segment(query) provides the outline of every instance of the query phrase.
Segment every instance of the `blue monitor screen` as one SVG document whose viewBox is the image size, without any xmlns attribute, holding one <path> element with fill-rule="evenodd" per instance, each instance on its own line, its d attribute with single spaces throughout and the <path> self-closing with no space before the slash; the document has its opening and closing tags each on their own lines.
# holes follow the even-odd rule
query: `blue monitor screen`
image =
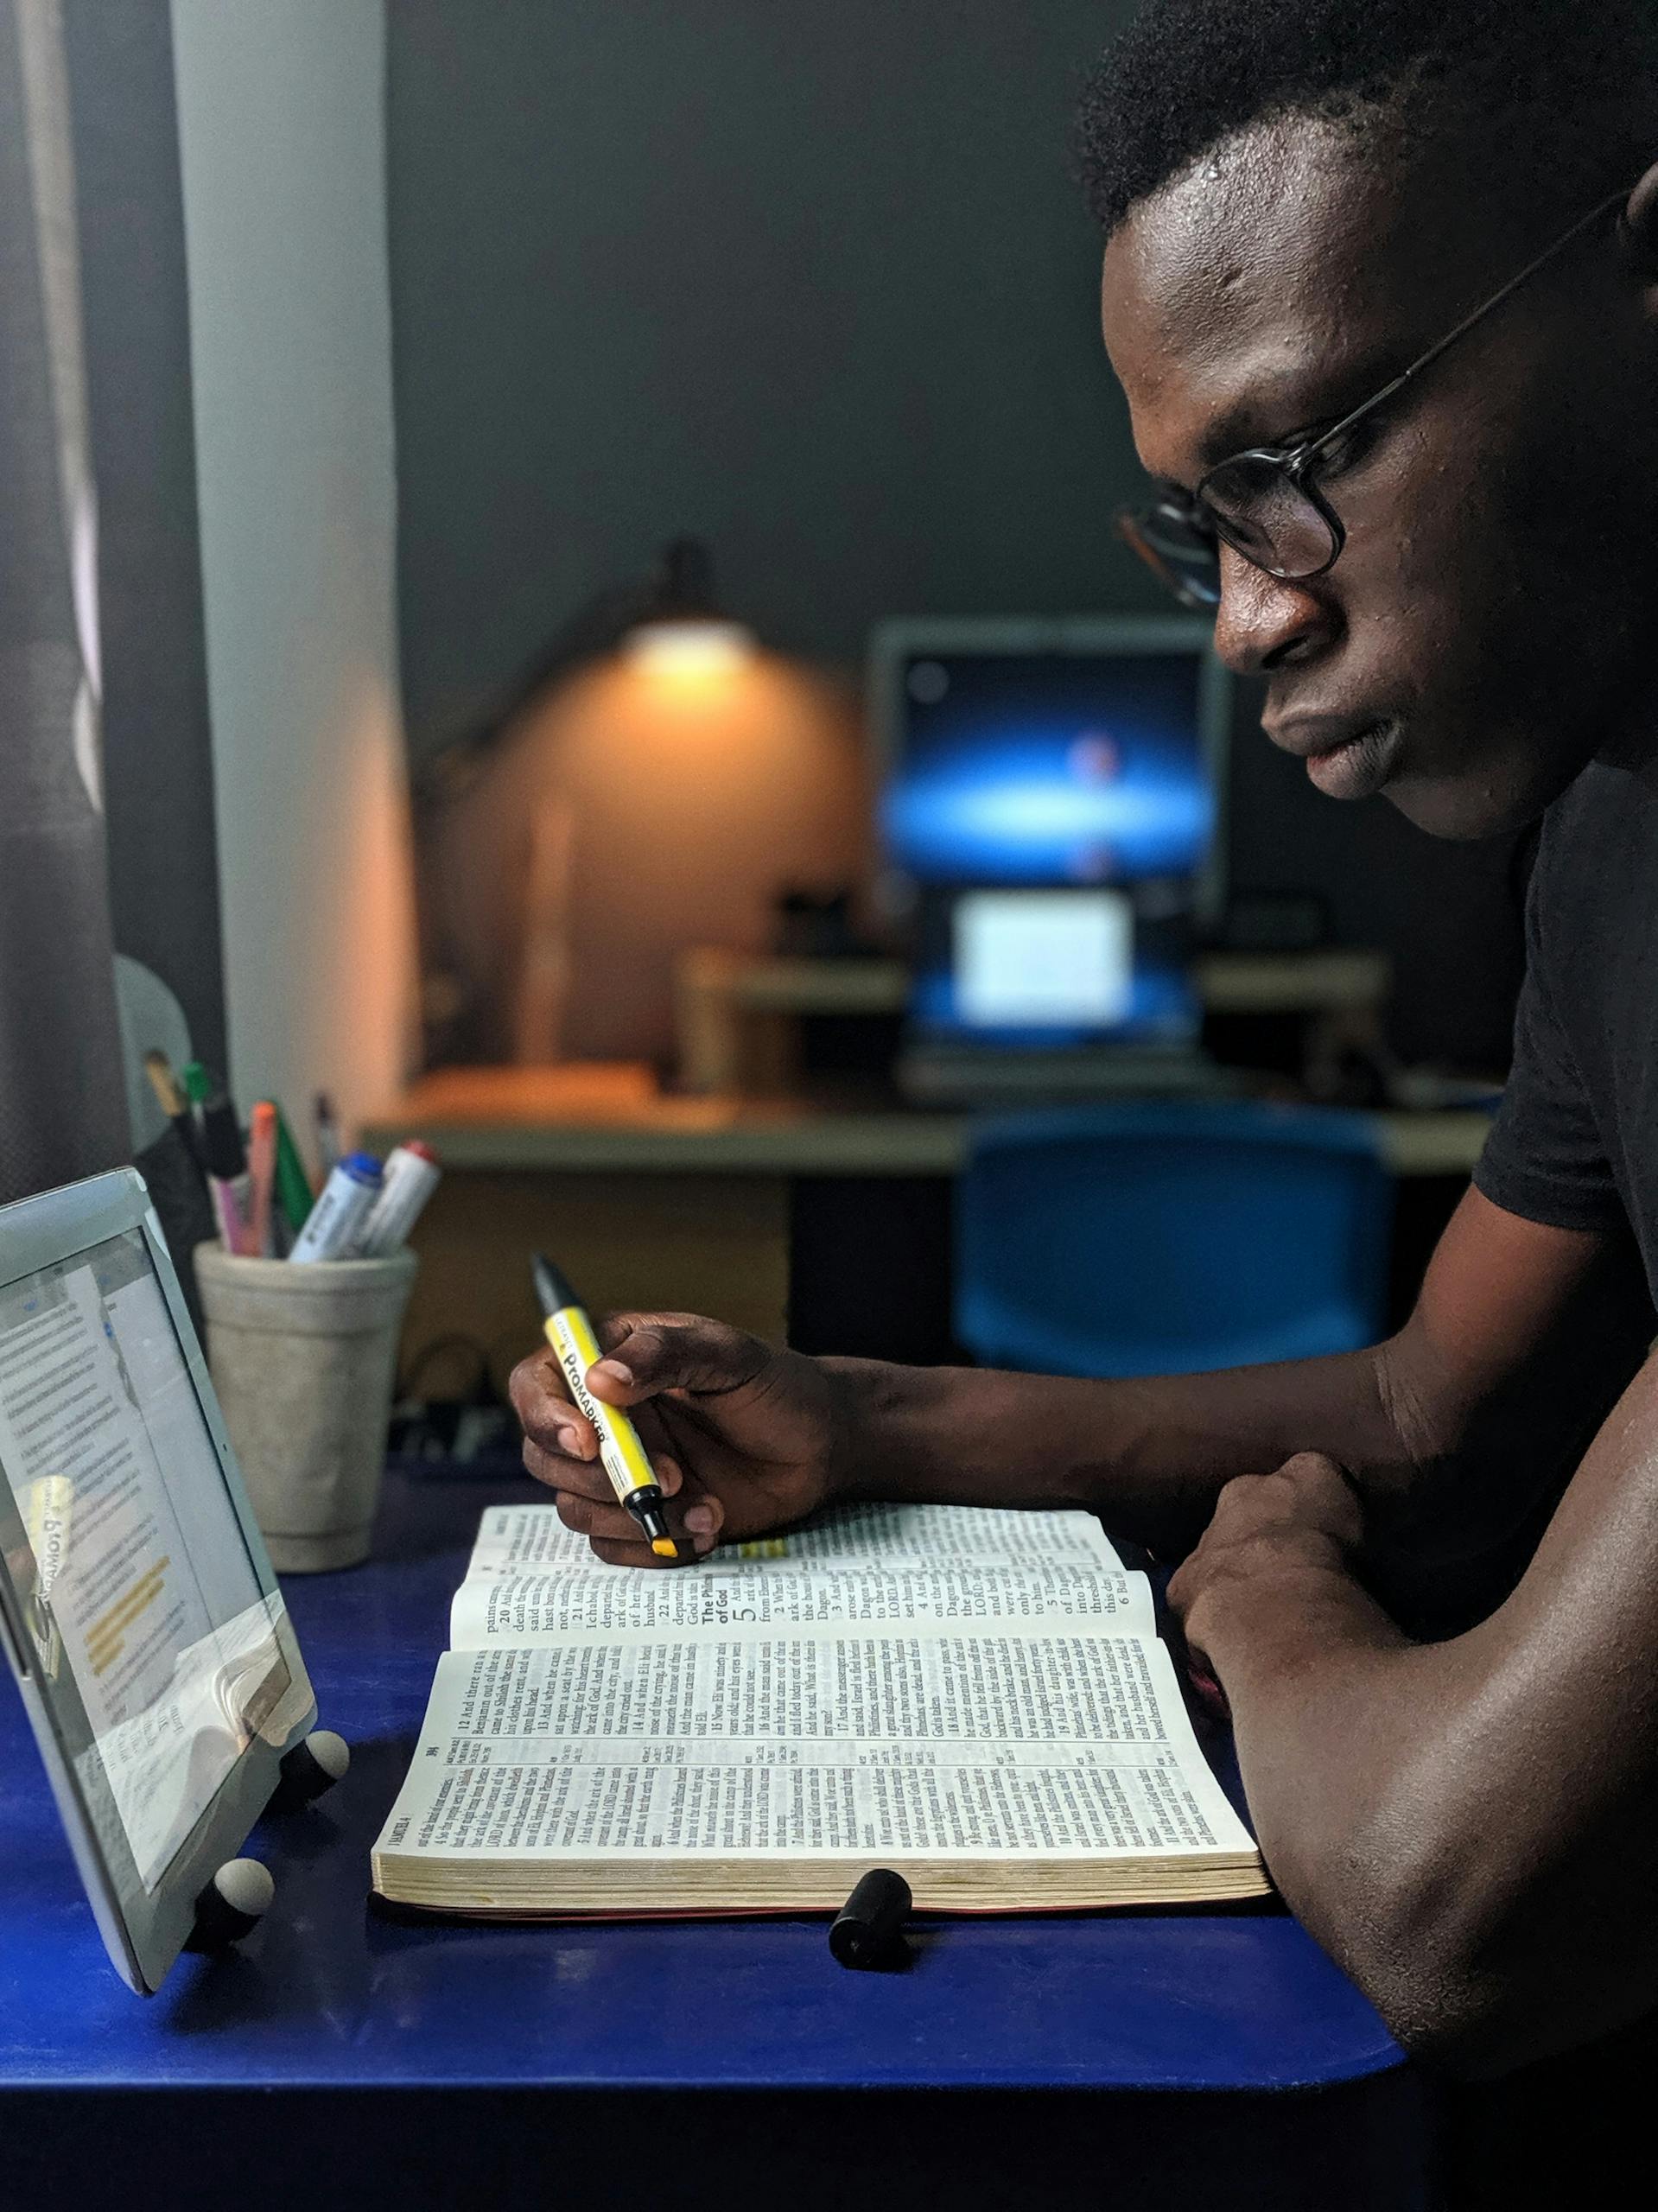
<svg viewBox="0 0 1658 2212">
<path fill-rule="evenodd" d="M 883 801 L 886 843 L 892 863 L 920 884 L 1112 885 L 1197 872 L 1215 829 L 1216 806 L 1200 740 L 1201 655 L 1196 652 L 1123 653 L 913 653 L 903 668 L 899 750 Z"/>
</svg>

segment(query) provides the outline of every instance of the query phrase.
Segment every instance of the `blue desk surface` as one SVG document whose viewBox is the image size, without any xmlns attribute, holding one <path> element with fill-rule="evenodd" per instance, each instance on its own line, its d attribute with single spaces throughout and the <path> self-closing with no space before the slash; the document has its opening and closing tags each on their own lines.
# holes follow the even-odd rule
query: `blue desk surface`
<svg viewBox="0 0 1658 2212">
<path fill-rule="evenodd" d="M 394 1923 L 368 1909 L 368 1853 L 411 1750 L 468 1544 L 483 1505 L 529 1492 L 528 1483 L 392 1472 L 374 1561 L 343 1574 L 289 1580 L 286 1592 L 318 1693 L 321 1719 L 353 1741 L 355 1764 L 346 1783 L 308 1813 L 262 1828 L 251 1847 L 277 1878 L 270 1917 L 238 1955 L 181 1961 L 159 1998 L 130 1995 L 104 1959 L 16 1694 L 0 1694 L 0 2088 L 612 2088 L 788 2089 L 811 2088 L 1280 2090 L 1353 2082 L 1399 2067 L 1401 2056 L 1373 2010 L 1291 1918 L 1278 1911 L 980 1919 L 935 1923 L 921 1932 L 910 1972 L 851 1974 L 830 1961 L 822 1920 L 541 1927 Z"/>
</svg>

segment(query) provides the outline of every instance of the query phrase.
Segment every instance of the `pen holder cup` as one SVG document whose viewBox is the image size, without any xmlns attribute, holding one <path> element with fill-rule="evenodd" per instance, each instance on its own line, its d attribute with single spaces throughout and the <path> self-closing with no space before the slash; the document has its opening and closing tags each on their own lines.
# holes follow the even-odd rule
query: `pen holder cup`
<svg viewBox="0 0 1658 2212">
<path fill-rule="evenodd" d="M 302 1263 L 232 1255 L 216 1245 L 201 1245 L 194 1255 L 206 1328 L 209 1367 L 255 1516 L 278 1573 L 325 1571 L 354 1565 L 367 1557 L 383 1471 L 400 1326 L 418 1263 L 408 1250 L 376 1259 Z"/>
</svg>

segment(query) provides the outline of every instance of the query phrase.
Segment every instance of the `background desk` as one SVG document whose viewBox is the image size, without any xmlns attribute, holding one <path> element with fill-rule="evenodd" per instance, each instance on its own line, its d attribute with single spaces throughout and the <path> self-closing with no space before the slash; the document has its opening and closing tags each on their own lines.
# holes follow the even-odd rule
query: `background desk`
<svg viewBox="0 0 1658 2212">
<path fill-rule="evenodd" d="M 410 1755 L 467 1543 L 481 1509 L 527 1484 L 393 1477 L 373 1565 L 286 1585 L 325 1720 L 353 1738 L 356 1761 L 346 1784 L 309 1813 L 266 1828 L 254 1844 L 278 1879 L 273 1910 L 241 1955 L 182 1961 L 159 1999 L 128 1993 L 104 1960 L 14 1694 L 0 1695 L 0 2204 L 283 2212 L 619 2208 L 883 2208 L 1125 2207 L 1125 2212 L 1358 2212 L 1425 2204 L 1423 2093 L 1372 2010 L 1287 1916 L 1267 1912 L 955 1921 L 924 1932 L 907 1974 L 848 1974 L 829 1960 L 822 1920 L 543 1928 L 394 1923 L 366 1910 L 367 1853 Z"/>
<path fill-rule="evenodd" d="M 657 1096 L 644 1067 L 452 1070 L 429 1076 L 365 1126 L 362 1141 L 380 1152 L 410 1135 L 430 1139 L 448 1171 L 413 1239 L 422 1262 L 404 1336 L 404 1377 L 422 1395 L 465 1395 L 484 1355 L 498 1384 L 539 1334 L 525 1255 L 539 1244 L 557 1255 L 594 1309 L 652 1307 L 708 1313 L 797 1349 L 930 1363 L 950 1358 L 950 1186 L 965 1157 L 970 1123 L 963 1115 L 830 1110 L 798 1103 Z M 1394 1257 L 1395 1307 L 1407 1307 L 1432 1245 L 1463 1187 L 1490 1123 L 1483 1113 L 1461 1111 L 1374 1116 L 1401 1189 Z"/>
</svg>

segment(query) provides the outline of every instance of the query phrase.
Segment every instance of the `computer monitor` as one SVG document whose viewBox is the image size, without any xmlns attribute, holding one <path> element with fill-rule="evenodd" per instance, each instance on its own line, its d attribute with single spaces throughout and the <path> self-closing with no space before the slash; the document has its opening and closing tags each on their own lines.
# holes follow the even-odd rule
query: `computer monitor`
<svg viewBox="0 0 1658 2212">
<path fill-rule="evenodd" d="M 920 1035 L 1011 1049 L 1065 1049 L 1094 1042 L 1177 1048 L 1195 1039 L 1199 1012 L 1186 972 L 1192 931 L 1218 914 L 1223 893 L 1223 795 L 1230 687 L 1212 652 L 1208 622 L 1181 618 L 905 621 L 881 625 L 871 642 L 870 707 L 882 758 L 881 827 L 891 883 L 912 914 L 917 963 L 912 1020 Z"/>
<path fill-rule="evenodd" d="M 1128 887 L 1159 881 L 1164 906 L 1178 895 L 1200 920 L 1217 915 L 1223 894 L 1224 766 L 1230 707 L 1229 678 L 1211 652 L 1211 625 L 1203 619 L 895 621 L 879 626 L 871 641 L 870 708 L 880 757 L 882 830 L 889 866 L 915 886 Z"/>
</svg>

